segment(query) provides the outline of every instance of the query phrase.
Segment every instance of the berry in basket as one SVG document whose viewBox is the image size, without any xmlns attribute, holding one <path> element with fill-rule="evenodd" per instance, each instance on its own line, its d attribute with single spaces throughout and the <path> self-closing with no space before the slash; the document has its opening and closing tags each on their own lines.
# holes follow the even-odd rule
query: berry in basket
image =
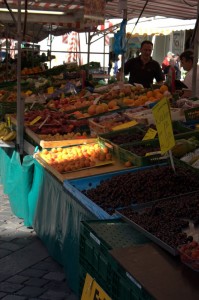
<svg viewBox="0 0 199 300">
<path fill-rule="evenodd" d="M 181 261 L 192 269 L 196 271 L 199 271 L 199 244 L 195 241 L 193 241 L 189 243 L 184 245 L 179 246 L 178 248 L 180 255 Z"/>
</svg>

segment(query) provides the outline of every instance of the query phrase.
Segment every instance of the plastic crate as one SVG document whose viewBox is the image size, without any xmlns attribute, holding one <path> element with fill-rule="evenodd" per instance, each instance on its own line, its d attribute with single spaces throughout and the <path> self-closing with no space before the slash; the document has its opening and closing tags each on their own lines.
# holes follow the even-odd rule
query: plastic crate
<svg viewBox="0 0 199 300">
<path fill-rule="evenodd" d="M 152 299 L 142 287 L 142 286 L 132 281 L 132 277 L 126 272 L 110 254 L 109 250 L 116 248 L 121 248 L 131 246 L 131 245 L 147 243 L 148 239 L 146 238 L 136 230 L 133 229 L 132 226 L 120 219 L 115 220 L 97 221 L 85 221 L 81 222 L 80 243 L 80 291 L 82 288 L 82 276 L 85 280 L 85 274 L 88 272 L 109 295 L 114 300 Z M 89 247 L 88 251 L 84 250 Z"/>
<path fill-rule="evenodd" d="M 150 165 L 163 163 L 167 162 L 169 156 L 165 155 L 161 155 L 160 150 L 159 142 L 158 138 L 153 140 L 143 141 L 135 143 L 124 144 L 118 147 L 117 151 L 118 159 L 123 162 L 126 161 L 130 161 L 133 165 L 138 166 L 145 166 Z M 134 148 L 142 147 L 146 150 L 145 156 L 141 156 L 137 154 L 130 151 L 129 148 L 131 147 L 136 147 Z M 147 153 L 147 146 L 150 149 Z M 150 155 L 146 155 L 148 153 L 150 153 Z M 154 150 L 151 149 L 153 148 Z"/>
<path fill-rule="evenodd" d="M 138 141 L 141 141 L 145 134 L 144 130 L 138 125 L 130 128 L 111 132 L 99 135 L 99 142 L 103 145 L 109 147 L 107 148 L 112 148 L 114 154 L 115 153 L 117 157 L 118 155 L 118 150 L 119 144 L 115 143 L 117 142 L 111 141 L 115 138 L 121 135 L 122 136 L 129 135 L 132 137 L 132 141 L 130 142 L 137 142 L 136 138 L 139 138 L 140 136 L 140 140 Z"/>
<path fill-rule="evenodd" d="M 6 114 L 9 114 L 16 113 L 17 109 L 17 103 L 15 102 L 0 102 L 0 116 L 2 116 Z"/>
<path fill-rule="evenodd" d="M 191 128 L 186 126 L 183 122 L 179 121 L 173 121 L 172 123 L 174 135 L 178 135 L 179 134 L 193 132 L 193 128 L 192 130 Z M 177 133 L 174 132 L 176 131 Z"/>
<path fill-rule="evenodd" d="M 80 241 L 80 291 L 82 288 L 82 276 L 85 280 L 85 274 L 88 272 L 109 295 L 114 300 L 118 300 L 122 299 L 125 300 L 142 299 L 142 294 L 145 295 L 145 291 L 130 280 L 125 271 L 110 254 L 109 250 L 116 248 L 125 247 L 132 245 L 147 243 L 148 239 L 146 238 L 136 230 L 133 229 L 132 226 L 120 219 L 100 221 L 99 220 L 93 221 L 85 221 L 81 222 Z"/>
</svg>

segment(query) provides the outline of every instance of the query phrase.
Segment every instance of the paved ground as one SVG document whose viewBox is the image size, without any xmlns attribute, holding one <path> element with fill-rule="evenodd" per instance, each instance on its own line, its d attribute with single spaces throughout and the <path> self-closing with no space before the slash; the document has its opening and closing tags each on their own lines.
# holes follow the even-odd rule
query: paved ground
<svg viewBox="0 0 199 300">
<path fill-rule="evenodd" d="M 0 299 L 7 300 L 33 300 L 37 299 L 46 300 L 77 300 L 78 298 L 70 289 L 67 284 L 62 267 L 49 256 L 47 251 L 35 233 L 33 229 L 29 229 L 23 226 L 23 221 L 12 214 L 7 196 L 3 194 L 2 186 L 0 184 Z"/>
</svg>

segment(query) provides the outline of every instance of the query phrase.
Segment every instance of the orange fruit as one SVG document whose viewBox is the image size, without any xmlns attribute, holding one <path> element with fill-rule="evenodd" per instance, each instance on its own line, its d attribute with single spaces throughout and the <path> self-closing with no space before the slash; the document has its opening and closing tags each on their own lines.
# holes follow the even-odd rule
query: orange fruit
<svg viewBox="0 0 199 300">
<path fill-rule="evenodd" d="M 148 91 L 146 94 L 146 95 L 148 98 L 153 97 L 153 91 Z"/>
<path fill-rule="evenodd" d="M 158 99 L 162 99 L 163 98 L 163 94 L 159 92 L 158 91 L 155 95 L 156 98 Z"/>
<path fill-rule="evenodd" d="M 164 85 L 163 84 L 160 88 L 160 92 L 163 93 L 166 91 L 168 91 L 168 86 Z"/>
<path fill-rule="evenodd" d="M 129 161 L 128 161 L 124 163 L 125 167 L 131 167 L 132 165 L 133 164 Z"/>
</svg>

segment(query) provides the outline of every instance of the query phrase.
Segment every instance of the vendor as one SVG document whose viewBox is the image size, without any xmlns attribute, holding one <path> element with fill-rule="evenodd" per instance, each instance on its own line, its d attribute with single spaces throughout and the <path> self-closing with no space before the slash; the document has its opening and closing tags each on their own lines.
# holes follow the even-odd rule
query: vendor
<svg viewBox="0 0 199 300">
<path fill-rule="evenodd" d="M 182 53 L 181 53 L 180 57 L 181 65 L 185 71 L 187 71 L 186 75 L 184 79 L 183 83 L 187 86 L 188 90 L 185 90 L 182 96 L 185 97 L 191 97 L 192 95 L 192 84 L 193 72 L 193 68 L 194 54 L 193 50 L 187 50 Z M 199 65 L 197 65 L 197 73 L 196 88 L 196 92 L 194 96 L 199 97 Z"/>
<path fill-rule="evenodd" d="M 158 84 L 162 84 L 164 80 L 164 75 L 158 62 L 152 59 L 151 55 L 153 48 L 153 43 L 150 41 L 146 40 L 141 43 L 140 53 L 142 53 L 137 57 L 129 59 L 124 65 L 124 75 L 126 75 L 130 74 L 129 81 L 129 83 L 133 84 L 136 83 L 142 84 L 145 88 L 149 88 L 153 83 L 154 78 Z"/>
</svg>

